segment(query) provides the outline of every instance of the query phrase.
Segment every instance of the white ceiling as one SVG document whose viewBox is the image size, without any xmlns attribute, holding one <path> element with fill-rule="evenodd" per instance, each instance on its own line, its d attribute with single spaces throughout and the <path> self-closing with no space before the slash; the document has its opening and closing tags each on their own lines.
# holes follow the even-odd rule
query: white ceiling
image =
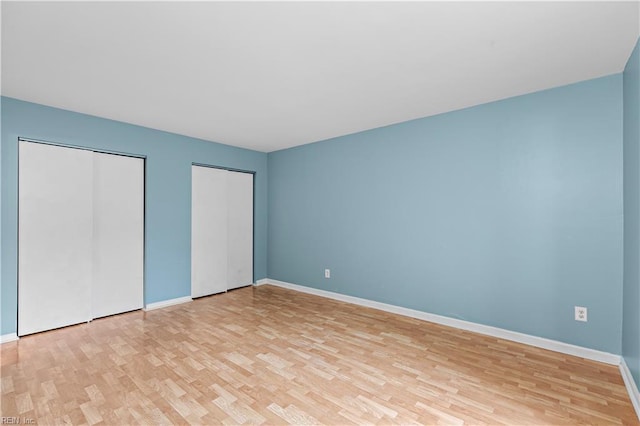
<svg viewBox="0 0 640 426">
<path fill-rule="evenodd" d="M 192 2 L 100 2 L 2 2 L 2 95 L 242 147 L 268 152 L 575 82 L 621 72 L 639 35 L 638 2 L 558 3 L 495 2 L 354 2 L 281 2 Z"/>
</svg>

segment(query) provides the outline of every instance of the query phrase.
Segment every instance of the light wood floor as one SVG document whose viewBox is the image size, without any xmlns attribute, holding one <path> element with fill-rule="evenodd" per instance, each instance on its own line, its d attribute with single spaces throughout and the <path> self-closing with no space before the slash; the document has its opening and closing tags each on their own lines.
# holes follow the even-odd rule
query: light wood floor
<svg viewBox="0 0 640 426">
<path fill-rule="evenodd" d="M 129 313 L 28 337 L 1 345 L 1 415 L 33 419 L 39 424 L 235 424 L 256 423 L 279 424 L 519 424 L 639 424 L 617 367 L 581 359 L 476 334 L 270 286 L 246 288 L 155 311 Z"/>
</svg>

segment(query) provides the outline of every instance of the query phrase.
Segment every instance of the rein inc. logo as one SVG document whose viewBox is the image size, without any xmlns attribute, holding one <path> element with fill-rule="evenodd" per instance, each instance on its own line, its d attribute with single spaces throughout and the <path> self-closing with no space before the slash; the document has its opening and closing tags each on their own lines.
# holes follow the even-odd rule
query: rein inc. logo
<svg viewBox="0 0 640 426">
<path fill-rule="evenodd" d="M 29 425 L 35 425 L 36 423 L 35 419 L 26 417 L 8 417 L 2 416 L 4 417 L 0 417 L 0 424 L 7 425 L 18 425 L 22 424 Z"/>
</svg>

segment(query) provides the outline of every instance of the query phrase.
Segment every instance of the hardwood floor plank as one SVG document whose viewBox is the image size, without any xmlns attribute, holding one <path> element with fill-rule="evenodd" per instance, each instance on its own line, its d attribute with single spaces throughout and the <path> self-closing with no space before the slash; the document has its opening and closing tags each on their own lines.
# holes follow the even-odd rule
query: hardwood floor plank
<svg viewBox="0 0 640 426">
<path fill-rule="evenodd" d="M 30 336 L 0 346 L 0 415 L 32 418 L 39 424 L 111 425 L 134 424 L 452 424 L 558 424 L 639 424 L 617 367 L 384 312 L 270 286 L 245 288 L 149 312 L 133 312 Z"/>
</svg>

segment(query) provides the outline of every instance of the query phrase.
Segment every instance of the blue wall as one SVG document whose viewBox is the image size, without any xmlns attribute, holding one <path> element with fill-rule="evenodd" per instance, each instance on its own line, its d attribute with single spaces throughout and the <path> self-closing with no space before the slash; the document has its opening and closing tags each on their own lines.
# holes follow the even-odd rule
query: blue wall
<svg viewBox="0 0 640 426">
<path fill-rule="evenodd" d="M 2 279 L 2 245 L 3 237 L 2 216 L 3 218 L 2 209 L 3 204 L 2 197 L 3 192 L 2 189 L 2 183 L 4 179 L 2 173 L 3 168 L 2 165 L 3 164 L 2 157 L 2 131 L 3 127 L 2 122 L 2 99 L 0 96 L 0 335 L 4 334 L 2 330 L 2 310 L 3 302 Z"/>
<path fill-rule="evenodd" d="M 2 229 L 2 257 L 0 335 L 16 332 L 17 287 L 17 138 L 23 137 L 99 149 L 146 156 L 145 281 L 145 304 L 190 295 L 190 249 L 191 163 L 196 162 L 252 171 L 256 171 L 255 218 L 255 249 L 254 270 L 256 280 L 266 277 L 267 219 L 267 154 L 231 147 L 132 125 L 43 106 L 2 97 L 2 165 L 1 169 Z"/>
<path fill-rule="evenodd" d="M 270 278 L 531 334 L 612 353 L 621 354 L 623 234 L 622 165 L 622 75 L 620 74 L 436 116 L 407 122 L 269 154 L 268 274 Z M 574 304 L 589 308 L 588 323 L 574 321 Z M 323 268 L 331 268 L 332 279 L 323 279 Z"/>
<path fill-rule="evenodd" d="M 640 388 L 640 41 L 638 41 L 623 74 L 624 120 L 624 270 L 623 303 L 622 353 L 638 387 Z"/>
<path fill-rule="evenodd" d="M 1 334 L 16 332 L 17 137 L 23 137 L 146 156 L 146 303 L 190 295 L 190 165 L 193 161 L 256 171 L 256 239 L 255 278 L 273 278 L 544 337 L 614 353 L 623 353 L 637 380 L 638 366 L 638 289 L 637 250 L 640 239 L 639 220 L 625 222 L 626 245 L 624 331 L 623 339 L 623 178 L 622 174 L 623 78 L 620 74 L 268 154 L 259 153 L 2 97 L 1 195 Z M 625 150 L 632 153 L 625 160 L 625 177 L 636 176 L 625 185 L 625 212 L 638 207 L 640 196 L 640 151 L 638 140 L 638 46 L 624 74 L 625 112 Z M 573 321 L 573 305 L 589 307 L 589 323 Z M 332 268 L 332 279 L 323 279 L 323 268 Z M 635 243 L 636 263 L 629 260 Z"/>
</svg>

